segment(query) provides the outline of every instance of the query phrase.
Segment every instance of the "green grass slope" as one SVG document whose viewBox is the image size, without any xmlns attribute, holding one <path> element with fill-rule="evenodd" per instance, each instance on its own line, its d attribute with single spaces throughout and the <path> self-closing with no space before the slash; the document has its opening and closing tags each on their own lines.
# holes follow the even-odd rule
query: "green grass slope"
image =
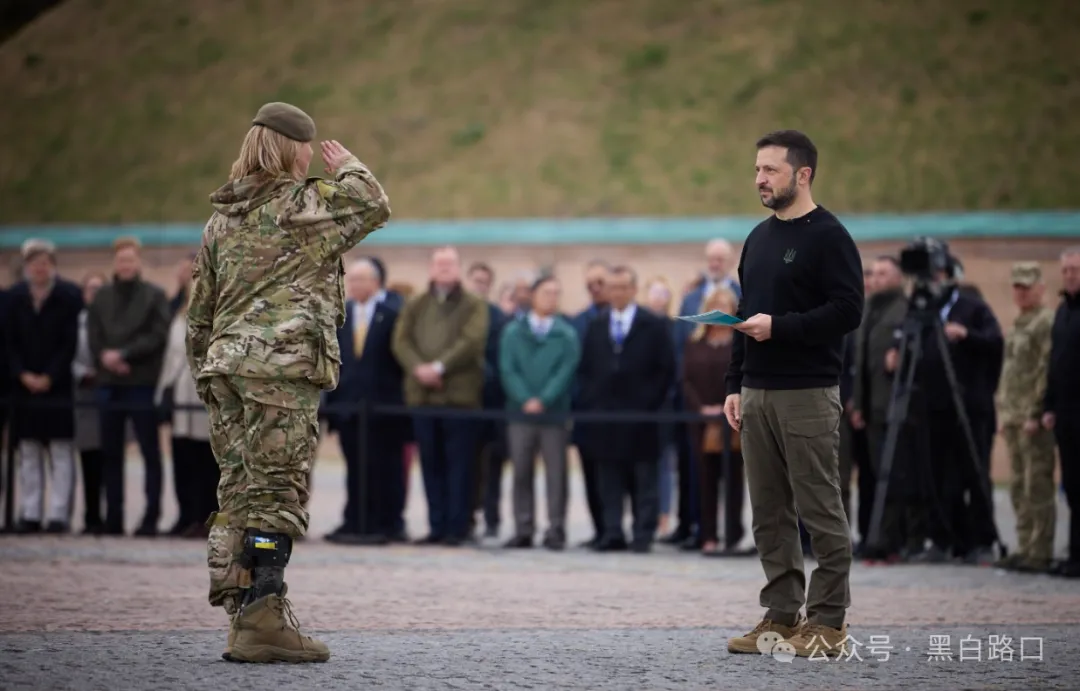
<svg viewBox="0 0 1080 691">
<path fill-rule="evenodd" d="M 564 216 L 608 214 L 702 215 L 758 212 L 753 185 L 754 138 L 770 129 L 794 126 L 810 133 L 822 151 L 815 194 L 824 204 L 846 212 L 1080 207 L 1074 170 L 1080 158 L 1080 2 L 1069 0 L 358 0 L 194 0 L 178 3 L 120 0 L 69 0 L 0 46 L 0 223 L 201 221 L 209 214 L 207 195 L 223 181 L 255 109 L 266 100 L 289 100 L 312 113 L 323 137 L 339 139 L 370 164 L 385 183 L 397 218 Z"/>
</svg>

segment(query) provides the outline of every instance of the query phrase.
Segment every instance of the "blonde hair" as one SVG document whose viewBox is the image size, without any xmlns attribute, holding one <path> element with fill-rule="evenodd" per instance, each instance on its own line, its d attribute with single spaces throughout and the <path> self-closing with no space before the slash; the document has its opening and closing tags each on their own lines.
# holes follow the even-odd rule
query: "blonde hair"
<svg viewBox="0 0 1080 691">
<path fill-rule="evenodd" d="M 718 286 L 706 296 L 702 303 L 700 312 L 704 313 L 726 307 L 728 308 L 727 312 L 734 315 L 738 308 L 738 297 L 730 288 L 723 286 Z M 701 340 L 707 331 L 708 325 L 702 324 L 698 324 L 690 336 L 690 340 L 696 342 Z"/>
<path fill-rule="evenodd" d="M 249 129 L 243 141 L 238 157 L 231 167 L 230 179 L 234 180 L 253 175 L 273 179 L 283 177 L 296 177 L 295 167 L 301 143 L 286 137 L 264 126 L 256 125 Z"/>
<path fill-rule="evenodd" d="M 653 287 L 659 285 L 667 292 L 668 299 L 664 307 L 664 316 L 671 316 L 674 299 L 674 293 L 667 279 L 662 276 L 657 276 L 649 279 L 644 285 L 643 290 L 643 298 L 642 302 L 647 303 Z"/>
</svg>

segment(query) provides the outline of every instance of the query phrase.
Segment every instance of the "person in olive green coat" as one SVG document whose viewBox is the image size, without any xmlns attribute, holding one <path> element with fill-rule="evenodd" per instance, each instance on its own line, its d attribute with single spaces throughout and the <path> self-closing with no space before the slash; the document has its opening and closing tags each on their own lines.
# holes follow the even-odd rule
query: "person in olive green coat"
<svg viewBox="0 0 1080 691">
<path fill-rule="evenodd" d="M 512 321 L 502 332 L 499 354 L 499 369 L 509 411 L 532 416 L 567 413 L 570 409 L 572 387 L 581 352 L 576 330 L 557 314 L 561 286 L 554 277 L 544 276 L 531 286 L 532 307 L 525 318 Z M 545 547 L 555 550 L 564 549 L 566 540 L 565 525 L 567 497 L 567 457 L 568 426 L 565 420 L 537 418 L 512 418 L 508 424 L 507 435 L 514 472 L 513 500 L 516 534 L 505 546 L 511 548 L 532 547 L 535 516 L 534 505 L 534 470 L 537 450 L 544 460 L 549 527 L 543 541 Z"/>
<path fill-rule="evenodd" d="M 478 421 L 456 417 L 437 417 L 441 409 L 477 409 L 481 407 L 481 394 L 484 378 L 484 355 L 489 325 L 489 312 L 485 301 L 461 288 L 461 260 L 454 248 L 441 248 L 432 255 L 430 288 L 407 303 L 398 317 L 392 340 L 392 351 L 405 372 L 404 397 L 407 406 L 433 409 L 413 417 L 414 430 L 419 449 L 431 531 L 420 544 L 460 545 L 470 538 L 469 529 L 472 460 L 475 455 Z"/>
</svg>

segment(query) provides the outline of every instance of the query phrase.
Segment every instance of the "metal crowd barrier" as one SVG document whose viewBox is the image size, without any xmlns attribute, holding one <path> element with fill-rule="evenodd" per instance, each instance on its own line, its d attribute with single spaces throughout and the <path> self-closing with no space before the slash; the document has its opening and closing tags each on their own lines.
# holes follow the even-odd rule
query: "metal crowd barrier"
<svg viewBox="0 0 1080 691">
<path fill-rule="evenodd" d="M 366 442 L 371 430 L 372 417 L 430 417 L 507 423 L 518 421 L 533 423 L 576 424 L 658 424 L 722 422 L 723 428 L 724 450 L 723 479 L 726 487 L 732 480 L 733 469 L 730 461 L 731 431 L 724 416 L 705 416 L 698 412 L 664 409 L 657 411 L 574 411 L 566 413 L 529 414 L 503 409 L 467 409 L 420 407 L 373 404 L 369 400 L 349 403 L 328 403 L 320 406 L 319 417 L 324 418 L 331 414 L 355 419 L 358 426 L 357 472 L 351 473 L 352 485 L 348 490 L 356 496 L 354 523 L 362 534 L 366 534 L 367 525 L 368 483 L 363 480 L 368 477 L 370 461 Z M 9 429 L 6 447 L 4 481 L 4 527 L 10 530 L 14 525 L 14 490 L 17 441 L 9 430 L 16 410 L 69 410 L 73 413 L 76 408 L 92 408 L 102 411 L 140 412 L 149 409 L 173 412 L 206 412 L 205 406 L 198 404 L 151 405 L 126 403 L 102 403 L 90 401 L 36 401 L 11 397 L 0 400 L 6 410 Z"/>
</svg>

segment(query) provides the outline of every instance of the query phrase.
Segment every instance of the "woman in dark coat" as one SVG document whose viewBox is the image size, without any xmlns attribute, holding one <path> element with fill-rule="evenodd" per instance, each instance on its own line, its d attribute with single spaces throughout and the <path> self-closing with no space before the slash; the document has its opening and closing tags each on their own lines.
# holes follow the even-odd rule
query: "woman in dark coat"
<svg viewBox="0 0 1080 691">
<path fill-rule="evenodd" d="M 83 306 L 81 292 L 76 285 L 58 278 L 56 274 L 55 249 L 51 243 L 31 239 L 22 247 L 26 279 L 11 289 L 9 309 L 3 331 L 10 376 L 13 380 L 15 407 L 11 430 L 19 451 L 20 515 L 19 532 L 39 532 L 44 522 L 45 532 L 62 533 L 69 529 L 72 497 L 75 481 L 73 391 L 72 365 L 77 343 L 78 316 Z M 49 479 L 48 499 L 46 507 L 44 486 L 47 466 Z"/>
<path fill-rule="evenodd" d="M 720 418 L 706 423 L 696 423 L 691 426 L 692 441 L 701 459 L 700 468 L 700 492 L 701 500 L 700 537 L 702 552 L 707 555 L 720 554 L 718 525 L 719 484 L 724 479 L 724 530 L 725 550 L 735 550 L 745 533 L 742 518 L 744 492 L 743 465 L 739 433 L 729 428 L 722 414 L 726 390 L 725 378 L 731 358 L 733 335 L 731 327 L 715 325 L 698 325 L 685 346 L 682 373 L 683 394 L 687 411 L 695 411 Z M 719 310 L 735 315 L 738 300 L 732 290 L 720 287 L 705 297 L 701 311 Z"/>
</svg>

